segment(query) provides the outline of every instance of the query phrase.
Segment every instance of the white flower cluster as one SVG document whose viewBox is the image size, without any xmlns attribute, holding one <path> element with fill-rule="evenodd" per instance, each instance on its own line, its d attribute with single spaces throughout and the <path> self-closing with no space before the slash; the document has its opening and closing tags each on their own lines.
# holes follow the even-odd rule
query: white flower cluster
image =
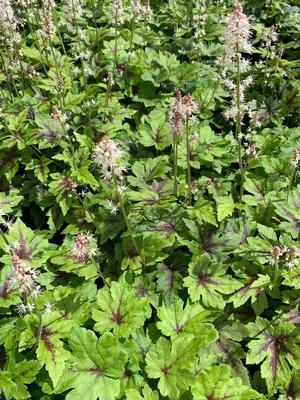
<svg viewBox="0 0 300 400">
<path fill-rule="evenodd" d="M 116 142 L 107 137 L 105 137 L 98 143 L 94 150 L 93 155 L 93 159 L 96 165 L 100 167 L 102 171 L 102 178 L 106 180 L 110 180 L 114 177 L 121 179 L 123 178 L 123 173 L 126 172 L 127 168 L 126 166 L 121 164 L 122 156 L 123 158 L 124 153 Z"/>
<path fill-rule="evenodd" d="M 40 293 L 41 289 L 40 285 L 36 285 L 36 279 L 38 275 L 36 270 L 31 267 L 28 261 L 21 258 L 16 254 L 12 254 L 12 261 L 13 269 L 9 279 L 9 286 L 10 290 L 18 290 L 21 295 L 25 295 L 35 297 Z"/>
<path fill-rule="evenodd" d="M 121 25 L 124 23 L 125 17 L 124 11 L 123 2 L 122 0 L 112 0 L 110 5 L 109 12 L 111 23 L 114 25 Z"/>
<path fill-rule="evenodd" d="M 292 152 L 292 156 L 290 162 L 294 167 L 298 167 L 297 166 L 300 160 L 300 153 L 298 149 L 296 147 Z"/>
<path fill-rule="evenodd" d="M 98 251 L 95 239 L 91 233 L 87 233 L 85 234 L 80 234 L 76 236 L 70 247 L 72 256 L 75 260 L 84 263 L 86 263 L 95 256 L 97 255 Z"/>
<path fill-rule="evenodd" d="M 135 19 L 135 22 L 143 21 L 144 20 L 148 20 L 152 18 L 153 12 L 148 1 L 146 4 L 143 4 L 139 1 L 141 0 L 132 0 L 131 7 L 132 13 L 132 17 L 136 18 Z"/>
<path fill-rule="evenodd" d="M 274 26 L 272 25 L 270 29 L 266 32 L 262 40 L 262 47 L 264 47 L 268 50 L 272 50 L 272 45 L 276 43 L 278 39 L 278 35 L 276 31 Z"/>
<path fill-rule="evenodd" d="M 270 260 L 270 264 L 272 265 L 279 262 L 282 257 L 285 261 L 285 265 L 290 271 L 293 270 L 298 263 L 298 259 L 300 255 L 299 249 L 295 246 L 293 245 L 289 247 L 285 246 L 281 247 L 277 246 L 272 247 L 271 252 L 272 259 Z"/>
<path fill-rule="evenodd" d="M 7 47 L 9 51 L 13 51 L 17 45 L 19 45 L 21 41 L 21 38 L 17 30 L 19 23 L 16 17 L 10 0 L 0 0 L 0 29 L 1 37 L 0 42 L 2 41 Z"/>
<path fill-rule="evenodd" d="M 51 0 L 43 0 L 43 12 L 44 24 L 42 33 L 45 38 L 50 41 L 54 38 L 55 34 L 55 27 L 53 21 L 53 15 L 52 11 L 53 3 Z"/>
<path fill-rule="evenodd" d="M 85 4 L 86 3 L 81 0 L 66 0 L 64 5 L 63 8 L 67 17 L 68 21 L 73 25 L 77 24 L 80 18 L 83 16 Z"/>
<path fill-rule="evenodd" d="M 228 58 L 234 58 L 237 53 L 243 52 L 247 53 L 251 53 L 252 47 L 249 41 L 250 35 L 250 24 L 247 16 L 243 13 L 243 9 L 241 3 L 237 2 L 233 12 L 228 16 L 226 23 L 226 31 L 224 37 L 226 49 L 226 54 Z"/>
<path fill-rule="evenodd" d="M 18 22 L 14 13 L 14 11 L 12 8 L 10 0 L 0 0 L 0 21 L 1 27 L 5 33 L 5 31 L 13 31 L 17 30 Z"/>
<path fill-rule="evenodd" d="M 196 3 L 194 8 L 193 11 L 192 25 L 195 30 L 194 36 L 196 40 L 199 39 L 204 36 L 206 32 L 205 28 L 207 17 L 207 12 L 206 5 L 204 0 L 203 0 Z"/>
<path fill-rule="evenodd" d="M 181 133 L 184 125 L 184 123 L 187 117 L 191 119 L 193 118 L 193 112 L 197 111 L 198 107 L 192 96 L 188 92 L 188 94 L 182 97 L 180 90 L 176 95 L 176 99 L 171 106 L 169 114 L 169 125 L 172 131 L 178 135 Z"/>
</svg>

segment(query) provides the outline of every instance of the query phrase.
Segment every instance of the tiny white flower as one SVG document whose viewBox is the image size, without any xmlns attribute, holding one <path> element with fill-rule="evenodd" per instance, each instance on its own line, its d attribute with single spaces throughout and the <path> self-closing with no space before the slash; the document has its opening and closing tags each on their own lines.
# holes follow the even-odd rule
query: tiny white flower
<svg viewBox="0 0 300 400">
<path fill-rule="evenodd" d="M 45 313 L 49 313 L 53 311 L 52 310 L 53 305 L 49 302 L 45 302 L 44 305 L 45 309 Z"/>
</svg>

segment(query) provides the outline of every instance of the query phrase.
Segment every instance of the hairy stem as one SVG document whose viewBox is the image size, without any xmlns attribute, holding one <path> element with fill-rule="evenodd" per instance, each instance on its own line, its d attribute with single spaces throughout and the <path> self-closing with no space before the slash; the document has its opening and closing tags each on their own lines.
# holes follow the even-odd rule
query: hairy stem
<svg viewBox="0 0 300 400">
<path fill-rule="evenodd" d="M 240 186 L 240 196 L 239 200 L 241 204 L 244 190 L 244 182 L 245 180 L 243 163 L 242 156 L 241 130 L 241 82 L 240 59 L 240 54 L 238 51 L 238 45 L 237 47 L 237 76 L 236 99 L 237 114 L 236 119 L 236 136 L 238 151 L 239 166 L 241 179 Z"/>
<path fill-rule="evenodd" d="M 174 131 L 173 136 L 173 182 L 174 192 L 174 196 L 177 197 L 177 184 L 178 164 L 178 137 L 177 132 Z"/>
<path fill-rule="evenodd" d="M 189 133 L 189 117 L 190 116 L 186 115 L 186 131 L 185 129 L 186 137 L 186 157 L 187 167 L 186 180 L 188 192 L 188 204 L 191 205 L 192 201 L 191 193 L 192 195 L 191 186 L 191 176 L 190 157 L 190 152 Z"/>
</svg>

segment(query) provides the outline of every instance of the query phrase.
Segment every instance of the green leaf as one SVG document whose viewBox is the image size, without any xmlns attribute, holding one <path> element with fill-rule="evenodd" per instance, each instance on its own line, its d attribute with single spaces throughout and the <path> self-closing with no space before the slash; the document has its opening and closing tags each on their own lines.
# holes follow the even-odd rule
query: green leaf
<svg viewBox="0 0 300 400">
<path fill-rule="evenodd" d="M 210 263 L 210 259 L 207 254 L 203 254 L 192 261 L 189 267 L 189 276 L 184 279 L 184 286 L 188 288 L 188 292 L 192 301 L 196 303 L 200 298 L 205 306 L 220 309 L 224 309 L 226 302 L 226 298 L 222 295 L 227 295 L 232 293 L 236 290 L 241 288 L 242 284 L 230 276 L 226 274 L 227 266 L 216 263 Z"/>
<path fill-rule="evenodd" d="M 212 324 L 206 323 L 213 320 L 214 316 L 212 312 L 206 311 L 198 304 L 189 304 L 188 302 L 185 308 L 182 299 L 177 299 L 168 307 L 162 306 L 157 309 L 157 315 L 161 321 L 157 322 L 157 326 L 164 335 L 172 337 L 182 333 L 190 333 L 195 335 L 200 342 L 199 350 L 205 347 L 217 339 L 218 335 Z"/>
<path fill-rule="evenodd" d="M 258 273 L 258 268 L 252 264 L 248 265 L 243 265 L 243 269 L 241 271 L 241 263 L 236 263 L 233 268 L 237 275 L 243 279 L 243 287 L 239 289 L 232 295 L 231 299 L 235 308 L 239 307 L 246 303 L 251 298 L 251 304 L 257 315 L 264 311 L 268 304 L 266 294 L 266 289 L 271 285 L 270 277 L 269 275 L 265 275 Z"/>
<path fill-rule="evenodd" d="M 142 392 L 140 395 L 140 391 L 137 389 L 133 388 L 126 391 L 126 400 L 159 400 L 159 396 L 157 391 L 152 391 L 150 387 L 146 384 L 145 384 L 142 390 Z"/>
<path fill-rule="evenodd" d="M 53 387 L 55 387 L 63 373 L 65 366 L 65 362 L 68 358 L 69 354 L 64 348 L 64 343 L 51 331 L 47 331 L 46 329 L 42 331 L 41 339 L 39 340 L 38 347 L 36 352 L 38 360 L 45 364 L 45 367 L 48 372 L 53 384 Z"/>
<path fill-rule="evenodd" d="M 40 267 L 46 262 L 49 256 L 46 250 L 50 249 L 49 248 L 49 244 L 47 239 L 45 239 L 45 234 L 38 231 L 34 231 L 29 228 L 22 222 L 20 218 L 17 218 L 6 237 L 10 245 L 10 249 L 13 253 L 17 255 L 23 260 L 30 263 L 33 268 Z M 11 254 L 7 254 L 1 257 L 1 261 L 8 265 L 11 265 Z"/>
<path fill-rule="evenodd" d="M 232 214 L 235 208 L 235 205 L 233 200 L 231 197 L 231 196 L 226 197 L 220 196 L 218 199 L 217 211 L 218 221 L 220 222 L 224 220 L 224 219 Z"/>
<path fill-rule="evenodd" d="M 15 400 L 20 400 L 27 399 L 31 398 L 31 394 L 27 389 L 26 384 L 32 383 L 35 379 L 35 378 L 41 367 L 41 364 L 36 360 L 24 360 L 17 363 L 9 363 L 7 367 L 7 371 L 0 371 L 0 394 L 2 388 L 6 400 L 14 399 Z"/>
<path fill-rule="evenodd" d="M 148 376 L 151 378 L 159 379 L 158 388 L 162 396 L 168 396 L 172 399 L 178 399 L 181 393 L 189 389 L 194 380 L 194 373 L 192 372 L 192 368 L 195 363 L 195 355 L 197 352 L 196 340 L 190 335 L 187 334 L 177 338 L 172 344 L 165 337 L 160 337 L 157 342 L 148 352 L 146 356 L 146 365 L 145 370 Z"/>
<path fill-rule="evenodd" d="M 150 302 L 149 298 L 145 297 L 138 297 L 133 288 L 126 283 L 124 278 L 120 278 L 119 282 L 112 282 L 110 289 L 106 287 L 98 291 L 97 300 L 98 309 L 93 309 L 92 314 L 93 319 L 98 322 L 95 325 L 95 330 L 102 333 L 112 330 L 117 337 L 127 337 L 138 329 L 143 326 L 145 320 L 150 317 L 151 313 Z"/>
<path fill-rule="evenodd" d="M 144 119 L 145 123 L 140 126 L 139 131 L 139 140 L 142 145 L 146 147 L 155 146 L 155 149 L 162 150 L 171 144 L 170 136 L 170 132 L 168 127 L 166 123 L 166 113 L 164 109 L 155 109 Z"/>
<path fill-rule="evenodd" d="M 61 392 L 70 387 L 75 388 L 67 394 L 66 400 L 80 400 L 85 399 L 94 400 L 101 399 L 113 400 L 118 398 L 120 391 L 120 378 L 125 370 L 125 364 L 127 360 L 127 353 L 121 347 L 116 337 L 107 332 L 98 339 L 94 332 L 82 328 L 76 327 L 71 330 L 69 342 L 73 355 L 72 361 L 69 365 L 65 375 L 61 381 L 57 393 Z"/>
<path fill-rule="evenodd" d="M 248 345 L 249 349 L 246 359 L 246 364 L 260 364 L 261 375 L 266 381 L 268 391 L 270 395 L 274 394 L 278 389 L 283 389 L 286 385 L 291 380 L 294 370 L 299 367 L 300 347 L 300 339 L 297 331 L 291 323 L 280 323 L 271 327 L 267 320 L 258 317 L 255 323 L 249 323 L 250 335 L 257 333 L 255 338 L 250 341 Z"/>
<path fill-rule="evenodd" d="M 216 399 L 241 400 L 249 400 L 262 399 L 261 395 L 252 389 L 245 385 L 243 385 L 241 379 L 237 377 L 232 379 L 229 365 L 221 365 L 219 366 L 215 366 L 209 369 L 210 370 L 201 371 L 198 376 L 195 384 L 191 390 L 195 400 L 209 400 Z"/>
<path fill-rule="evenodd" d="M 168 156 L 160 156 L 155 158 L 147 158 L 146 162 L 142 163 L 138 161 L 135 162 L 132 167 L 132 171 L 135 175 L 137 177 L 141 179 L 146 182 L 151 181 L 155 178 L 165 178 L 167 172 L 171 169 L 168 165 Z"/>
</svg>

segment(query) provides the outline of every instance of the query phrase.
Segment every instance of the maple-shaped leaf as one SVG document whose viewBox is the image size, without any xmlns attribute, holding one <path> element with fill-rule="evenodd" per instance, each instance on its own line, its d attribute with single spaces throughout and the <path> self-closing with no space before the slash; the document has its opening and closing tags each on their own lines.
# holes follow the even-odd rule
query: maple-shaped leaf
<svg viewBox="0 0 300 400">
<path fill-rule="evenodd" d="M 38 343 L 38 346 L 36 351 L 37 359 L 43 363 L 52 381 L 54 387 L 56 386 L 64 370 L 65 366 L 65 361 L 68 359 L 69 353 L 65 350 L 63 342 L 59 339 L 57 334 L 46 328 L 42 330 L 41 337 Z"/>
<path fill-rule="evenodd" d="M 260 369 L 262 378 L 266 380 L 267 387 L 270 394 L 274 394 L 279 389 L 284 388 L 291 379 L 294 371 L 300 367 L 300 339 L 298 329 L 294 327 L 292 323 L 281 323 L 273 326 L 265 319 L 258 317 L 255 323 L 249 323 L 247 326 L 249 330 L 250 337 L 256 336 L 248 343 L 249 351 L 246 358 L 246 364 L 261 364 Z"/>
<path fill-rule="evenodd" d="M 182 333 L 190 333 L 196 335 L 199 341 L 199 349 L 205 347 L 217 339 L 218 335 L 213 325 L 207 322 L 214 320 L 214 314 L 209 311 L 205 311 L 200 305 L 187 303 L 185 307 L 182 299 L 177 299 L 167 307 L 163 305 L 157 309 L 157 315 L 161 321 L 157 321 L 157 326 L 165 336 L 173 336 Z"/>
<path fill-rule="evenodd" d="M 227 365 L 218 365 L 220 366 L 215 366 L 207 370 L 201 371 L 197 377 L 195 385 L 191 389 L 194 400 L 242 400 L 249 400 L 262 399 L 263 397 L 254 390 L 245 385 L 243 385 L 241 379 L 237 377 L 231 378 L 231 368 Z"/>
<path fill-rule="evenodd" d="M 195 364 L 195 355 L 197 352 L 197 342 L 193 335 L 187 335 L 178 336 L 172 343 L 164 337 L 160 337 L 154 346 L 151 347 L 146 356 L 146 365 L 145 370 L 149 378 L 159 379 L 158 388 L 162 396 L 169 396 L 170 399 L 178 399 L 181 393 L 189 389 L 189 387 L 194 383 L 194 377 L 193 368 Z"/>
<path fill-rule="evenodd" d="M 220 222 L 224 220 L 224 219 L 232 214 L 235 208 L 235 204 L 233 200 L 230 196 L 219 196 L 218 198 L 217 213 L 218 221 Z"/>
<path fill-rule="evenodd" d="M 300 289 L 300 268 L 299 264 L 296 268 L 291 271 L 285 270 L 282 271 L 282 275 L 284 276 L 283 284 L 294 288 L 296 289 Z"/>
<path fill-rule="evenodd" d="M 97 297 L 97 309 L 93 309 L 92 314 L 93 319 L 97 321 L 94 328 L 101 333 L 113 330 L 114 334 L 119 337 L 127 337 L 138 329 L 143 326 L 145 320 L 151 316 L 150 300 L 149 297 L 139 297 L 133 287 L 127 284 L 123 277 L 117 282 L 113 281 L 110 288 L 106 287 L 99 290 Z"/>
<path fill-rule="evenodd" d="M 218 327 L 219 338 L 205 349 L 202 350 L 199 355 L 197 367 L 196 367 L 199 371 L 206 368 L 211 367 L 217 364 L 226 364 L 230 366 L 232 370 L 232 375 L 240 377 L 242 380 L 243 384 L 250 384 L 249 373 L 242 361 L 245 357 L 245 353 L 241 345 L 237 342 L 241 341 L 246 337 L 248 337 L 249 332 L 245 325 L 237 321 L 230 320 L 224 326 L 224 321 L 222 321 L 222 325 Z"/>
<path fill-rule="evenodd" d="M 243 287 L 234 292 L 231 297 L 231 301 L 233 301 L 234 308 L 237 308 L 245 304 L 250 298 L 252 307 L 257 315 L 261 314 L 268 305 L 266 294 L 266 290 L 271 283 L 269 275 L 265 274 L 259 273 L 262 268 L 246 262 L 242 261 L 235 264 L 234 263 L 232 267 L 238 277 L 242 279 Z"/>
<path fill-rule="evenodd" d="M 1 224 L 5 224 L 6 220 L 5 215 L 8 215 L 12 213 L 15 206 L 22 201 L 23 197 L 19 195 L 19 190 L 13 189 L 12 188 L 9 195 L 6 195 L 2 190 L 0 193 L 0 211 L 1 209 L 0 216 L 0 222 Z"/>
<path fill-rule="evenodd" d="M 177 295 L 178 291 L 182 284 L 182 278 L 181 273 L 177 271 L 168 266 L 161 263 L 162 264 L 158 264 L 156 273 L 157 279 L 156 285 L 158 293 L 160 292 L 164 302 L 170 304 L 174 299 Z"/>
<path fill-rule="evenodd" d="M 225 308 L 226 300 L 223 295 L 231 294 L 236 290 L 241 288 L 242 284 L 231 276 L 226 274 L 227 266 L 215 262 L 211 263 L 210 258 L 207 254 L 203 254 L 192 261 L 189 267 L 189 276 L 184 279 L 184 286 L 188 287 L 188 292 L 192 301 L 195 302 L 200 299 L 205 306 L 220 309 Z"/>
<path fill-rule="evenodd" d="M 92 400 L 102 399 L 109 400 L 113 400 L 119 398 L 120 388 L 120 379 L 125 370 L 125 365 L 128 357 L 127 354 L 121 347 L 118 339 L 108 332 L 105 333 L 98 339 L 94 332 L 81 328 L 77 327 L 72 329 L 69 340 L 69 344 L 72 351 L 72 357 L 64 374 L 58 385 L 55 393 L 60 393 L 70 388 L 74 388 L 65 397 L 66 400 L 81 400 L 85 399 Z"/>
<path fill-rule="evenodd" d="M 141 391 L 135 388 L 129 389 L 126 392 L 126 400 L 159 400 L 159 395 L 157 391 L 152 391 L 152 389 L 146 384 L 145 384 L 142 389 Z"/>
<path fill-rule="evenodd" d="M 143 146 L 148 147 L 155 146 L 155 149 L 162 150 L 171 144 L 170 138 L 169 129 L 166 123 L 166 115 L 165 110 L 159 108 L 151 111 L 147 117 L 143 116 L 144 123 L 139 127 L 139 141 Z"/>
<path fill-rule="evenodd" d="M 28 399 L 32 397 L 27 389 L 26 384 L 32 383 L 35 379 L 35 378 L 41 367 L 41 363 L 36 360 L 24 360 L 17 363 L 9 362 L 7 366 L 5 371 L 0 371 L 0 395 L 2 391 L 6 400 L 13 399 L 18 400 Z"/>
</svg>

